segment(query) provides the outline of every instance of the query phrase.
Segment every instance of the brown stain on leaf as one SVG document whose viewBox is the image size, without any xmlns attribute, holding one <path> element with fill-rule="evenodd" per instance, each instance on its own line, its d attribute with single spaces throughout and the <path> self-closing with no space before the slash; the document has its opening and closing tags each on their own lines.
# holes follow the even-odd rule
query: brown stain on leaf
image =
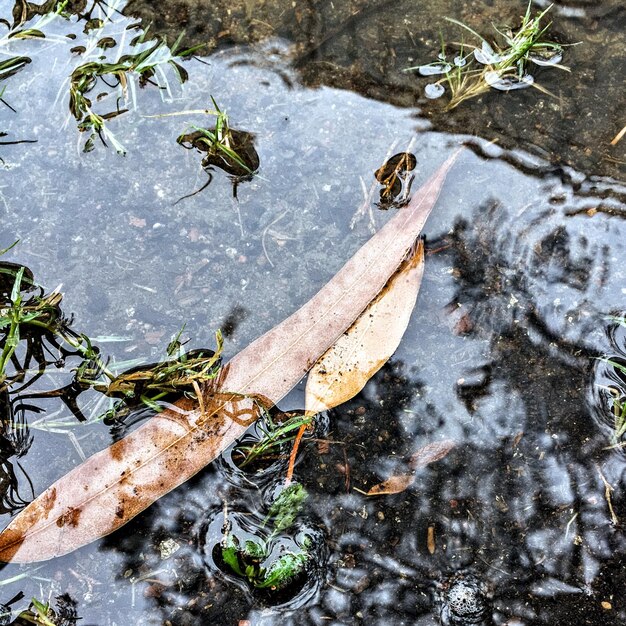
<svg viewBox="0 0 626 626">
<path fill-rule="evenodd" d="M 56 525 L 61 528 L 67 525 L 74 527 L 78 526 L 79 521 L 81 513 L 80 509 L 75 508 L 71 508 L 66 512 L 58 517 L 56 521 Z"/>
<path fill-rule="evenodd" d="M 109 449 L 111 457 L 115 460 L 120 460 L 124 458 L 125 454 L 126 442 L 124 437 L 111 445 Z"/>
<path fill-rule="evenodd" d="M 10 528 L 6 528 L 0 535 L 0 554 L 2 557 L 2 561 L 7 562 L 11 562 L 20 549 L 26 538 L 25 534 L 19 530 L 14 530 Z"/>
<path fill-rule="evenodd" d="M 37 501 L 41 516 L 45 519 L 47 519 L 56 502 L 57 491 L 55 487 L 52 487 L 44 492 Z"/>
</svg>

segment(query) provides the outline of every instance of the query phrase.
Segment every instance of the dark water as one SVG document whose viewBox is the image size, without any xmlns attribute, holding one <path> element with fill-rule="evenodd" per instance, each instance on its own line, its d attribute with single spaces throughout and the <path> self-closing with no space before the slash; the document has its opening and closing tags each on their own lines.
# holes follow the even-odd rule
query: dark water
<svg viewBox="0 0 626 626">
<path fill-rule="evenodd" d="M 227 327 L 226 358 L 305 303 L 396 209 L 376 209 L 379 189 L 373 174 L 392 153 L 408 150 L 416 156 L 414 189 L 462 142 L 468 146 L 455 165 L 425 229 L 428 255 L 418 303 L 400 349 L 358 397 L 325 416 L 316 437 L 332 441 L 327 447 L 308 443 L 295 473 L 310 495 L 295 530 L 315 537 L 316 566 L 283 595 L 261 594 L 219 568 L 215 552 L 225 515 L 245 533 L 253 531 L 282 478 L 284 463 L 255 476 L 237 470 L 229 453 L 113 535 L 60 559 L 30 566 L 6 565 L 0 573 L 0 603 L 25 593 L 10 609 L 23 610 L 32 596 L 47 601 L 68 593 L 83 624 L 379 624 L 540 626 L 626 624 L 624 560 L 626 556 L 623 437 L 614 441 L 613 393 L 626 397 L 626 376 L 596 357 L 626 358 L 626 329 L 608 315 L 623 316 L 626 309 L 624 141 L 609 145 L 623 126 L 626 12 L 619 1 L 554 3 L 550 34 L 566 46 L 563 61 L 572 73 L 542 68 L 536 80 L 557 97 L 529 89 L 506 93 L 492 91 L 451 111 L 423 96 L 427 80 L 400 70 L 437 56 L 439 29 L 451 40 L 459 35 L 443 17 L 454 17 L 487 36 L 493 23 L 515 25 L 525 8 L 524 2 L 201 2 L 96 4 L 78 0 L 69 6 L 84 17 L 58 18 L 40 26 L 46 39 L 1 41 L 3 58 L 22 54 L 32 61 L 2 83 L 2 141 L 37 141 L 2 145 L 0 249 L 21 240 L 4 259 L 26 265 L 49 291 L 62 282 L 64 312 L 75 316 L 74 327 L 93 337 L 115 335 L 122 340 L 101 344 L 115 359 L 156 359 L 183 323 L 192 346 L 212 346 L 214 330 Z M 126 101 L 95 100 L 103 84 L 91 95 L 100 112 L 129 108 L 107 125 L 127 151 L 125 158 L 96 139 L 93 152 L 83 153 L 85 140 L 68 108 L 69 76 L 79 64 L 97 57 L 100 34 L 83 34 L 87 17 L 111 16 L 103 32 L 118 42 L 108 59 L 131 49 L 131 23 L 175 39 L 184 29 L 184 45 L 206 44 L 182 64 L 190 79 L 181 86 L 171 65 L 154 77 L 164 89 L 134 82 Z M 78 399 L 88 423 L 79 423 L 58 399 L 39 402 L 45 413 L 27 415 L 33 444 L 4 446 L 3 519 L 87 456 L 108 445 L 120 432 L 96 420 L 106 407 L 94 393 Z M 232 127 L 252 134 L 260 163 L 259 175 L 236 184 L 220 168 L 204 171 L 201 154 L 175 142 L 194 125 L 209 125 L 205 114 L 179 115 L 211 107 L 210 95 L 228 112 Z M 443 459 L 417 471 L 415 484 L 396 496 L 365 497 L 362 492 L 392 475 L 406 473 L 410 456 L 426 444 L 453 439 L 457 446 Z M 282 410 L 303 409 L 303 388 L 298 388 L 280 405 Z M 51 388 L 72 377 L 51 369 L 37 386 Z M 0 17 L 12 23 L 13 2 L 0 0 Z M 69 52 L 78 44 L 89 47 L 81 57 Z"/>
</svg>

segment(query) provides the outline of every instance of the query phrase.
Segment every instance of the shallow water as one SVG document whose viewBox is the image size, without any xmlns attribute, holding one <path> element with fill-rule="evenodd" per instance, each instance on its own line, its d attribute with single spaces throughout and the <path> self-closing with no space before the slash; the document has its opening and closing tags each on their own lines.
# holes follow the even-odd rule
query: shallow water
<svg viewBox="0 0 626 626">
<path fill-rule="evenodd" d="M 5 259 L 27 265 L 48 291 L 62 282 L 64 312 L 75 314 L 74 328 L 90 336 L 117 335 L 125 339 L 101 345 L 117 359 L 156 359 L 184 322 L 191 347 L 213 346 L 215 329 L 229 327 L 224 356 L 230 357 L 306 302 L 395 211 L 375 208 L 380 187 L 373 175 L 389 155 L 409 149 L 416 157 L 414 191 L 459 144 L 466 145 L 426 226 L 428 260 L 417 306 L 399 350 L 358 397 L 326 415 L 315 436 L 332 441 L 327 448 L 309 442 L 295 473 L 311 495 L 297 525 L 318 537 L 317 567 L 295 598 L 262 595 L 218 569 L 213 548 L 219 542 L 225 503 L 237 524 L 255 526 L 285 469 L 247 477 L 230 462 L 231 453 L 153 505 L 119 532 L 66 556 L 36 566 L 5 565 L 0 576 L 0 603 L 23 591 L 26 599 L 10 607 L 23 610 L 31 597 L 47 600 L 69 593 L 83 624 L 348 624 L 507 624 L 511 626 L 626 623 L 624 584 L 625 457 L 621 447 L 611 447 L 614 422 L 608 385 L 626 394 L 625 377 L 595 356 L 626 359 L 626 330 L 606 316 L 624 315 L 625 143 L 609 144 L 623 125 L 624 9 L 620 2 L 556 2 L 551 32 L 563 43 L 583 42 L 564 51 L 571 73 L 543 69 L 537 79 L 556 99 L 530 88 L 510 93 L 490 92 L 449 112 L 422 94 L 428 80 L 400 70 L 434 58 L 445 15 L 461 20 L 484 33 L 489 22 L 512 24 L 524 10 L 523 3 L 401 3 L 264 2 L 206 3 L 187 0 L 162 8 L 132 1 L 127 8 L 173 39 L 184 28 L 187 45 L 209 42 L 198 58 L 183 63 L 190 79 L 181 86 L 167 69 L 168 90 L 136 87 L 127 112 L 108 124 L 128 152 L 124 158 L 98 142 L 89 154 L 68 110 L 67 77 L 82 60 L 68 52 L 85 39 L 83 19 L 45 24 L 46 40 L 11 41 L 3 50 L 31 56 L 32 62 L 6 82 L 0 114 L 7 141 L 37 140 L 3 147 L 0 249 L 21 240 Z M 29 415 L 33 442 L 26 455 L 2 457 L 16 476 L 18 496 L 27 500 L 60 476 L 119 435 L 103 423 L 79 424 L 59 401 L 48 400 L 43 415 Z M 207 124 L 206 115 L 154 117 L 210 107 L 210 94 L 229 114 L 232 127 L 254 134 L 260 174 L 238 184 L 214 167 L 209 187 L 190 197 L 209 180 L 198 152 L 184 149 L 174 141 L 192 125 Z M 445 458 L 418 470 L 414 485 L 394 496 L 366 497 L 362 492 L 392 475 L 407 473 L 409 456 L 427 444 L 446 440 L 457 444 Z M 138 20 L 114 13 L 107 33 L 128 47 L 126 26 Z M 82 394 L 82 413 L 94 420 L 103 408 L 95 395 Z M 302 385 L 279 406 L 283 410 L 303 409 Z M 1 16 L 9 20 L 13 3 L 0 0 Z M 77 40 L 55 42 L 53 35 L 77 34 Z"/>
</svg>

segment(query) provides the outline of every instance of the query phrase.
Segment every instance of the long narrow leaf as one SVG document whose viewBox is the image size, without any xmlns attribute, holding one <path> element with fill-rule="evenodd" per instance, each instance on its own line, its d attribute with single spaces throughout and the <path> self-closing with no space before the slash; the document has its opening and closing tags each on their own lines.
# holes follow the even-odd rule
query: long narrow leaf
<svg viewBox="0 0 626 626">
<path fill-rule="evenodd" d="M 196 474 L 242 434 L 259 413 L 258 406 L 275 404 L 291 390 L 324 352 L 346 331 L 381 290 L 406 257 L 436 202 L 448 171 L 457 157 L 456 153 L 449 158 L 414 196 L 409 204 L 372 237 L 312 299 L 292 315 L 237 354 L 224 368 L 219 390 L 208 391 L 198 402 L 184 398 L 105 450 L 97 453 L 54 483 L 19 514 L 0 535 L 0 560 L 24 562 L 43 560 L 69 552 L 119 528 L 159 498 Z"/>
</svg>

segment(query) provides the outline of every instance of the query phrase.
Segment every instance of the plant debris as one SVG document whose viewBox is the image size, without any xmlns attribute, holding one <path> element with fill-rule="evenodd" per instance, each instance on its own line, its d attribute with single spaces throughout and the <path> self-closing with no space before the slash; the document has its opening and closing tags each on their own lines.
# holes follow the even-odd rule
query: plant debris
<svg viewBox="0 0 626 626">
<path fill-rule="evenodd" d="M 552 23 L 542 26 L 541 22 L 551 7 L 534 16 L 531 15 L 531 1 L 519 27 L 496 30 L 504 43 L 490 42 L 468 26 L 452 18 L 445 18 L 450 22 L 462 28 L 478 40 L 478 44 L 459 43 L 459 49 L 451 58 L 444 41 L 437 60 L 428 64 L 408 68 L 404 71 L 417 71 L 423 76 L 444 75 L 441 79 L 425 87 L 426 98 L 435 99 L 446 93 L 446 86 L 451 95 L 446 108 L 453 109 L 466 100 L 476 97 L 490 90 L 510 91 L 533 86 L 548 95 L 552 95 L 549 91 L 538 85 L 530 71 L 531 65 L 542 67 L 553 67 L 568 71 L 567 67 L 560 64 L 563 56 L 563 45 L 544 38 Z"/>
</svg>

